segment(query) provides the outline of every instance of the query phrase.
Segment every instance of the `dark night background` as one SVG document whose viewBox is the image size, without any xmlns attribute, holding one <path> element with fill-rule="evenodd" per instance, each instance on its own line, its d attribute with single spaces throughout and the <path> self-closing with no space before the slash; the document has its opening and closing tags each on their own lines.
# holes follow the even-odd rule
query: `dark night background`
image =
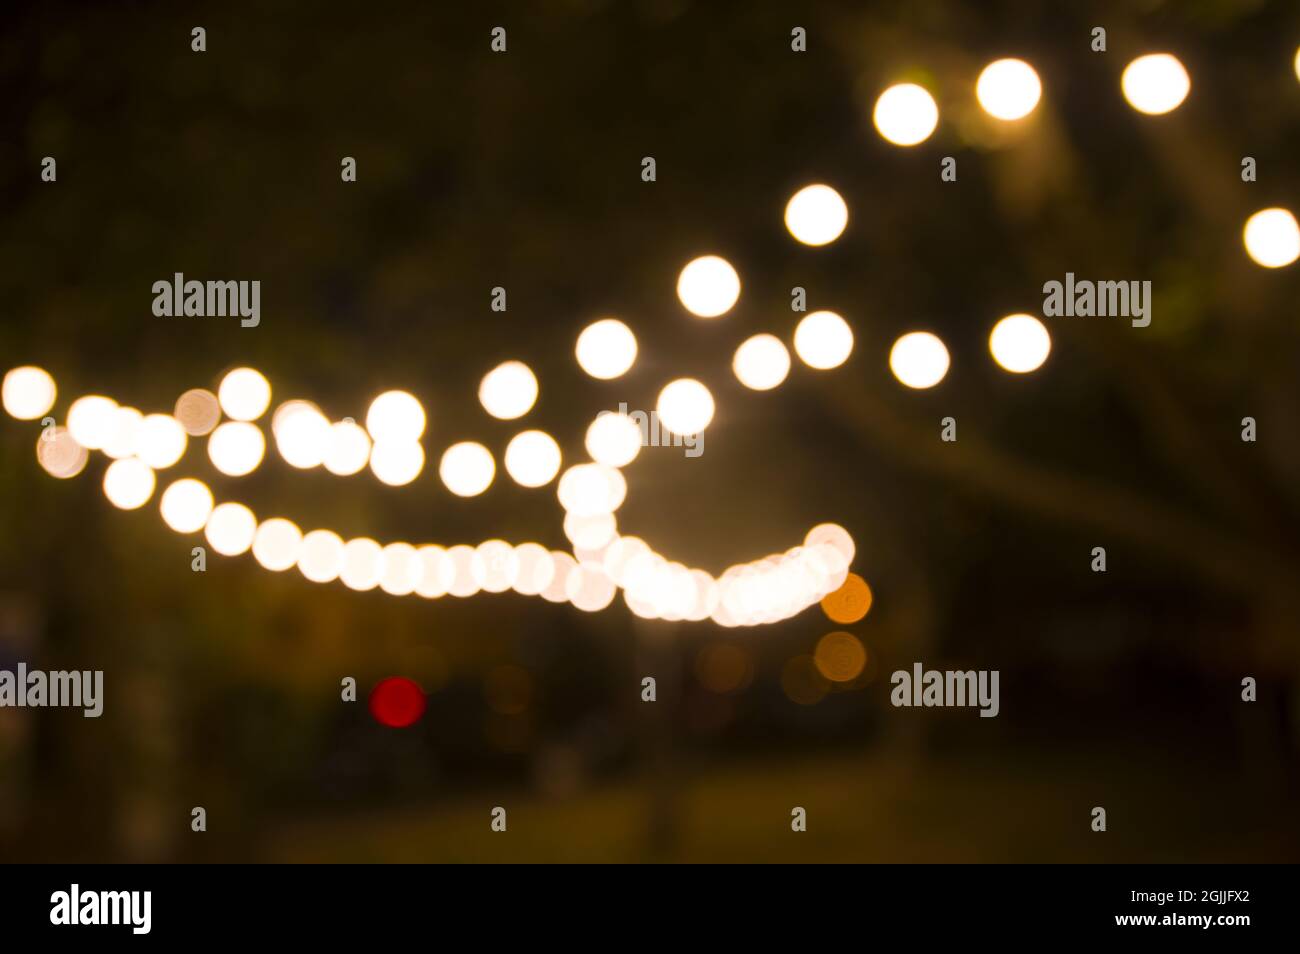
<svg viewBox="0 0 1300 954">
<path fill-rule="evenodd" d="M 101 392 L 149 412 L 245 363 L 267 374 L 279 399 L 311 397 L 333 416 L 360 416 L 379 390 L 411 389 L 429 408 L 425 473 L 406 489 L 289 468 L 275 455 L 242 482 L 216 474 L 196 440 L 179 468 L 263 513 L 376 539 L 475 543 L 494 536 L 564 545 L 553 487 L 524 491 L 502 473 L 481 498 L 456 500 L 437 481 L 436 456 L 453 440 L 480 439 L 498 454 L 519 425 L 548 429 L 575 462 L 587 420 L 604 407 L 648 408 L 669 376 L 699 375 L 719 402 L 701 458 L 649 447 L 632 466 L 620 526 L 680 560 L 714 569 L 796 544 L 812 524 L 831 519 L 850 529 L 876 604 L 861 623 L 839 628 L 816 607 L 783 624 L 747 629 L 637 621 L 620 600 L 597 615 L 508 594 L 432 601 L 320 585 L 213 554 L 203 575 L 155 510 L 116 511 L 100 492 L 101 455 L 76 480 L 50 480 L 33 459 L 38 426 L 4 417 L 0 431 L 0 649 L 5 665 L 106 670 L 103 718 L 57 709 L 0 711 L 0 860 L 1183 860 L 1284 861 L 1300 856 L 1300 556 L 1299 266 L 1267 271 L 1245 257 L 1240 227 L 1254 210 L 1298 203 L 1300 9 L 1294 3 L 1206 0 L 1168 4 L 551 2 L 519 5 L 49 3 L 7 6 L 0 36 L 0 357 L 53 372 L 61 399 Z M 1043 282 L 1064 276 L 1153 281 L 1153 321 L 1046 319 L 1054 351 L 1036 374 L 1007 375 L 987 355 L 988 328 L 1005 313 L 1041 310 Z M 828 373 L 797 366 L 775 392 L 746 392 L 729 372 L 734 346 L 758 330 L 791 340 L 793 285 L 848 318 L 857 340 L 849 363 Z M 1002 714 L 891 708 L 888 673 L 920 660 L 929 668 L 1000 669 Z M 262 280 L 262 323 L 153 317 L 150 284 L 177 271 L 191 278 Z M 977 110 L 973 81 L 987 61 L 1022 56 L 1040 72 L 1045 97 L 1032 118 L 1001 132 Z M 1193 77 L 1190 99 L 1168 117 L 1142 117 L 1123 102 L 1118 75 L 1136 54 L 1175 51 Z M 890 146 L 871 127 L 871 105 L 884 86 L 913 77 L 934 89 L 942 115 L 935 135 L 913 150 Z M 727 256 L 745 283 L 739 306 L 718 322 L 690 318 L 673 293 L 680 266 L 708 251 Z M 794 243 L 780 219 L 790 193 L 813 180 L 835 185 L 851 209 L 847 233 L 823 250 Z M 572 360 L 578 330 L 611 313 L 637 332 L 641 359 L 624 379 L 594 382 Z M 886 367 L 893 338 L 918 327 L 940 333 L 954 357 L 950 375 L 930 392 L 902 388 Z M 474 397 L 480 375 L 510 357 L 538 371 L 542 399 L 522 423 L 491 420 Z M 367 715 L 363 692 L 386 675 L 411 676 L 431 693 L 425 719 L 407 731 L 384 729 Z M 819 685 L 800 663 L 825 633 L 845 627 L 868 648 L 868 670 L 849 685 Z M 342 677 L 357 677 L 363 701 L 339 701 Z M 639 702 L 642 676 L 659 678 L 660 701 Z M 1107 547 L 1109 572 L 1089 571 L 1091 547 Z M 508 53 L 490 53 L 489 30 L 508 29 Z M 495 805 L 509 810 L 508 834 L 488 830 Z M 958 418 L 957 444 L 939 442 L 944 415 Z M 791 27 L 808 29 L 808 53 L 790 52 Z M 808 809 L 808 832 L 790 833 L 791 807 Z M 944 155 L 958 158 L 958 182 L 939 182 Z M 1091 27 L 1107 27 L 1108 52 L 1089 50 Z M 44 155 L 57 157 L 58 183 L 39 181 Z M 1259 420 L 1258 443 L 1239 440 L 1244 415 Z M 357 158 L 358 182 L 340 182 L 341 157 Z M 1259 702 L 1240 701 L 1243 676 L 1259 680 Z M 208 52 L 190 52 L 191 27 L 206 27 Z M 208 809 L 208 832 L 189 831 L 194 805 Z M 506 314 L 488 308 L 495 285 L 509 289 Z M 1258 159 L 1259 182 L 1240 181 L 1244 155 Z M 640 181 L 641 157 L 657 158 L 658 182 Z M 1088 829 L 1096 805 L 1108 811 L 1107 833 Z"/>
</svg>

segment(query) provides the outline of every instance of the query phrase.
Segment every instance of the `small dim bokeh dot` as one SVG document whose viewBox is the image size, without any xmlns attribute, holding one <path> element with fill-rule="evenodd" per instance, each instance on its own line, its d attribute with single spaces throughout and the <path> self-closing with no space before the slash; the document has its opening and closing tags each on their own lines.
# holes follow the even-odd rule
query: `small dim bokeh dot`
<svg viewBox="0 0 1300 954">
<path fill-rule="evenodd" d="M 818 671 L 828 680 L 838 683 L 852 682 L 862 674 L 867 664 L 867 651 L 859 639 L 850 633 L 839 631 L 825 634 L 818 642 L 814 651 L 813 659 Z"/>
<path fill-rule="evenodd" d="M 842 624 L 856 623 L 867 615 L 872 605 L 873 596 L 869 586 L 861 576 L 855 573 L 849 573 L 840 588 L 822 598 L 821 607 L 828 618 L 834 622 Z"/>
<path fill-rule="evenodd" d="M 790 659 L 784 666 L 781 678 L 782 689 L 789 699 L 799 705 L 813 705 L 819 702 L 830 692 L 831 684 L 819 670 L 812 656 L 804 654 Z"/>
<path fill-rule="evenodd" d="M 749 685 L 753 676 L 753 665 L 750 654 L 743 648 L 727 643 L 719 643 L 703 647 L 695 658 L 695 673 L 701 685 L 711 692 L 722 694 L 734 692 Z"/>
</svg>

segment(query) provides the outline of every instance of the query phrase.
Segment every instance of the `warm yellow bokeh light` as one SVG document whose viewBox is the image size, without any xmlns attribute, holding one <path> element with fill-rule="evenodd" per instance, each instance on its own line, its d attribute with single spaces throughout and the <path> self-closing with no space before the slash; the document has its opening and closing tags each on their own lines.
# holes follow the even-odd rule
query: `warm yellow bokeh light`
<svg viewBox="0 0 1300 954">
<path fill-rule="evenodd" d="M 323 463 L 328 472 L 341 476 L 348 476 L 360 472 L 368 463 L 371 452 L 371 440 L 366 430 L 350 420 L 332 423 L 328 444 Z"/>
<path fill-rule="evenodd" d="M 308 469 L 321 465 L 330 446 L 331 436 L 331 423 L 314 404 L 296 399 L 280 406 L 273 417 L 272 423 L 277 449 L 284 460 L 295 468 Z"/>
<path fill-rule="evenodd" d="M 114 459 L 121 459 L 134 456 L 139 446 L 140 429 L 144 416 L 139 410 L 132 407 L 118 406 L 114 412 L 110 433 L 101 451 L 107 456 Z"/>
<path fill-rule="evenodd" d="M 416 593 L 425 598 L 436 598 L 445 595 L 454 582 L 455 574 L 455 567 L 445 548 L 435 545 L 425 545 L 417 549 L 422 568 L 421 576 L 416 588 Z"/>
<path fill-rule="evenodd" d="M 927 90 L 916 84 L 905 83 L 891 86 L 882 93 L 876 102 L 873 114 L 873 121 L 880 135 L 891 143 L 902 146 L 913 146 L 927 139 L 938 125 L 938 108 L 933 98 Z"/>
<path fill-rule="evenodd" d="M 414 442 L 421 437 L 426 427 L 427 417 L 423 407 L 417 398 L 405 391 L 395 390 L 382 393 L 371 402 L 366 417 L 366 428 L 374 441 Z"/>
<path fill-rule="evenodd" d="M 208 389 L 197 388 L 188 390 L 177 399 L 173 414 L 190 437 L 207 435 L 216 427 L 220 420 L 222 412 L 218 398 Z"/>
<path fill-rule="evenodd" d="M 1033 316 L 1026 314 L 1012 314 L 998 321 L 989 335 L 989 349 L 995 361 L 1005 370 L 1016 373 L 1026 373 L 1036 370 L 1045 362 L 1051 350 L 1051 338 L 1044 324 Z"/>
<path fill-rule="evenodd" d="M 590 376 L 603 380 L 616 378 L 627 372 L 635 361 L 638 349 L 635 336 L 627 325 L 617 319 L 605 318 L 588 325 L 579 335 L 575 348 L 575 354 L 580 367 Z"/>
<path fill-rule="evenodd" d="M 21 366 L 6 372 L 1 390 L 4 410 L 15 418 L 21 420 L 35 420 L 45 415 L 54 405 L 57 395 L 56 385 L 51 375 L 43 369 L 33 366 Z"/>
<path fill-rule="evenodd" d="M 557 442 L 546 432 L 538 430 L 528 430 L 515 435 L 508 444 L 504 456 L 504 465 L 509 476 L 521 486 L 532 488 L 543 486 L 555 478 L 561 465 L 561 451 Z"/>
<path fill-rule="evenodd" d="M 632 462 L 638 455 L 642 445 L 643 437 L 640 425 L 630 415 L 606 411 L 599 414 L 588 428 L 585 437 L 585 447 L 594 461 L 613 467 L 622 467 Z"/>
<path fill-rule="evenodd" d="M 284 518 L 272 518 L 262 522 L 257 528 L 252 545 L 252 553 L 257 562 L 265 568 L 277 572 L 284 571 L 295 565 L 299 557 L 303 536 L 296 524 Z"/>
<path fill-rule="evenodd" d="M 748 339 L 739 346 L 734 355 L 732 369 L 737 378 L 744 386 L 756 390 L 770 390 L 783 382 L 788 374 L 791 362 L 788 350 L 778 338 L 770 334 L 758 334 Z"/>
<path fill-rule="evenodd" d="M 834 622 L 842 624 L 856 623 L 865 617 L 871 608 L 873 596 L 869 586 L 861 576 L 855 573 L 849 573 L 842 584 L 836 589 L 824 596 L 821 601 L 823 612 Z"/>
<path fill-rule="evenodd" d="M 1128 64 L 1123 73 L 1121 83 L 1124 96 L 1133 108 L 1148 115 L 1158 115 L 1168 113 L 1181 105 L 1190 90 L 1190 78 L 1182 63 L 1169 53 L 1156 53 L 1138 57 Z"/>
<path fill-rule="evenodd" d="M 229 476 L 244 476 L 256 470 L 264 457 L 266 445 L 263 433 L 257 425 L 246 421 L 228 421 L 218 426 L 208 439 L 207 449 L 210 460 L 218 471 Z"/>
<path fill-rule="evenodd" d="M 1020 59 L 1006 58 L 991 63 L 981 73 L 976 84 L 976 96 L 982 108 L 993 117 L 1005 121 L 1014 121 L 1025 117 L 1035 109 L 1041 97 L 1041 83 L 1037 73 L 1029 64 Z"/>
<path fill-rule="evenodd" d="M 113 435 L 117 407 L 117 403 L 109 398 L 97 395 L 91 395 L 79 398 L 73 402 L 68 411 L 67 426 L 73 438 L 83 447 L 90 450 L 100 450 Z"/>
<path fill-rule="evenodd" d="M 160 512 L 165 523 L 173 530 L 180 533 L 193 533 L 203 528 L 212 512 L 214 501 L 211 491 L 203 482 L 192 478 L 184 478 L 174 482 L 164 491 L 160 501 Z"/>
<path fill-rule="evenodd" d="M 692 260 L 681 271 L 677 284 L 677 295 L 683 306 L 694 315 L 704 318 L 714 318 L 723 315 L 733 307 L 738 299 L 741 288 L 739 277 L 735 269 L 724 258 L 714 255 L 707 255 Z"/>
<path fill-rule="evenodd" d="M 513 589 L 520 594 L 529 596 L 538 595 L 550 585 L 555 575 L 555 565 L 548 550 L 536 542 L 526 542 L 515 547 L 515 556 L 518 568 Z"/>
<path fill-rule="evenodd" d="M 582 516 L 569 512 L 565 517 L 563 528 L 565 535 L 575 547 L 588 550 L 597 550 L 611 543 L 617 534 L 617 521 L 613 513 L 602 513 L 591 516 Z"/>
<path fill-rule="evenodd" d="M 50 475 L 58 479 L 66 479 L 77 476 L 86 466 L 89 456 L 88 451 L 76 441 L 66 427 L 54 426 L 43 430 L 36 443 L 36 452 L 39 465 Z"/>
<path fill-rule="evenodd" d="M 613 512 L 619 508 L 626 496 L 627 486 L 625 479 L 619 470 L 600 464 L 588 463 L 573 466 L 567 469 L 561 477 L 557 487 L 557 496 L 566 513 L 582 517 L 588 517 Z"/>
<path fill-rule="evenodd" d="M 106 470 L 103 480 L 103 489 L 108 500 L 116 507 L 127 510 L 136 509 L 144 505 L 152 495 L 155 485 L 154 471 L 147 465 L 134 457 L 114 461 Z"/>
<path fill-rule="evenodd" d="M 494 539 L 482 543 L 475 549 L 471 559 L 471 573 L 478 586 L 484 591 L 490 593 L 501 593 L 512 588 L 516 581 L 519 569 L 519 563 L 514 547 L 505 541 Z"/>
<path fill-rule="evenodd" d="M 423 573 L 423 564 L 415 547 L 405 542 L 395 542 L 385 546 L 382 551 L 381 569 L 379 585 L 382 590 L 391 595 L 400 596 L 412 593 L 421 580 Z"/>
<path fill-rule="evenodd" d="M 385 440 L 376 442 L 369 453 L 369 466 L 374 475 L 382 482 L 390 486 L 403 486 L 415 480 L 422 471 L 425 461 L 425 456 L 422 446 L 416 441 Z"/>
<path fill-rule="evenodd" d="M 188 437 L 184 429 L 176 419 L 169 414 L 148 414 L 140 421 L 136 439 L 136 455 L 153 469 L 165 469 L 175 464 L 184 453 L 188 442 Z"/>
<path fill-rule="evenodd" d="M 916 389 L 929 388 L 939 383 L 948 371 L 950 360 L 946 347 L 938 337 L 928 332 L 913 332 L 901 336 L 892 347 L 889 360 L 891 369 L 897 379 L 906 386 Z"/>
<path fill-rule="evenodd" d="M 511 420 L 521 417 L 533 407 L 538 395 L 538 381 L 532 370 L 522 362 L 514 360 L 502 363 L 487 373 L 481 381 L 478 394 L 481 404 L 490 415 L 498 419 Z"/>
<path fill-rule="evenodd" d="M 792 236 L 801 243 L 812 246 L 823 246 L 835 240 L 843 233 L 848 221 L 848 210 L 845 201 L 835 189 L 826 184 L 814 184 L 802 188 L 791 197 L 785 208 L 784 217 L 785 225 Z"/>
<path fill-rule="evenodd" d="M 823 310 L 808 314 L 797 325 L 794 338 L 795 350 L 802 361 L 810 367 L 820 370 L 832 369 L 844 363 L 851 354 L 854 340 L 852 331 L 847 322 L 835 312 Z"/>
<path fill-rule="evenodd" d="M 840 631 L 827 634 L 819 640 L 814 652 L 814 662 L 819 672 L 830 681 L 840 683 L 851 682 L 859 677 L 865 668 L 867 660 L 867 652 L 859 639 L 849 633 Z"/>
<path fill-rule="evenodd" d="M 1289 210 L 1282 208 L 1268 208 L 1253 214 L 1247 221 L 1243 230 L 1243 241 L 1249 257 L 1259 265 L 1270 268 L 1285 267 L 1300 258 L 1300 228 L 1295 217 Z"/>
<path fill-rule="evenodd" d="M 383 567 L 383 549 L 377 541 L 362 537 L 348 540 L 344 547 L 342 567 L 338 578 L 350 589 L 364 591 L 372 589 L 380 583 Z"/>
<path fill-rule="evenodd" d="M 327 583 L 337 579 L 342 569 L 344 556 L 344 542 L 338 534 L 326 529 L 318 529 L 310 532 L 303 536 L 298 552 L 296 563 L 303 576 L 312 582 Z"/>
<path fill-rule="evenodd" d="M 495 475 L 495 462 L 489 450 L 477 442 L 466 441 L 454 444 L 445 451 L 440 461 L 439 474 L 446 487 L 454 494 L 464 497 L 475 496 L 485 491 L 490 485 Z"/>
<path fill-rule="evenodd" d="M 660 391 L 656 407 L 660 423 L 672 433 L 685 436 L 699 434 L 708 426 L 714 416 L 715 406 L 712 396 L 707 387 L 697 380 L 689 378 L 681 378 L 671 382 Z"/>
<path fill-rule="evenodd" d="M 205 537 L 216 552 L 226 556 L 236 556 L 247 552 L 252 546 L 258 525 L 255 515 L 247 506 L 236 502 L 227 502 L 219 505 L 213 509 L 205 527 Z"/>
<path fill-rule="evenodd" d="M 247 366 L 231 370 L 221 381 L 218 390 L 218 401 L 226 416 L 237 421 L 253 421 L 260 417 L 268 408 L 271 398 L 271 387 L 269 381 L 259 372 Z"/>
</svg>

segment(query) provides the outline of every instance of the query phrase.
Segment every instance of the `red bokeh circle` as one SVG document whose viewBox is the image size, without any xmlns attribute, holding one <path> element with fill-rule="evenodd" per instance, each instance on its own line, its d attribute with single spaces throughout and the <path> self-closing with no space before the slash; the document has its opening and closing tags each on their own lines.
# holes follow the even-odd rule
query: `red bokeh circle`
<svg viewBox="0 0 1300 954">
<path fill-rule="evenodd" d="M 376 721 L 384 725 L 395 728 L 405 728 L 419 720 L 426 709 L 426 698 L 418 684 L 406 677 L 388 677 L 376 684 L 369 697 L 369 709 Z"/>
</svg>

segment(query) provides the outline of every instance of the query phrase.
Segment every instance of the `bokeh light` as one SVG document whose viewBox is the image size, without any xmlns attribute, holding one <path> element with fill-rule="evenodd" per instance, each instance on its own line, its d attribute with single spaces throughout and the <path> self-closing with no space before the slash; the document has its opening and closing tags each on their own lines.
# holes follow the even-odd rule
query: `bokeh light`
<svg viewBox="0 0 1300 954">
<path fill-rule="evenodd" d="M 296 562 L 299 570 L 306 579 L 319 583 L 327 583 L 337 579 L 343 567 L 344 551 L 344 542 L 338 534 L 326 529 L 316 529 L 303 536 L 298 551 Z"/>
<path fill-rule="evenodd" d="M 430 544 L 418 548 L 417 553 L 420 559 L 422 571 L 419 581 L 416 586 L 416 593 L 422 597 L 431 599 L 441 597 L 447 593 L 455 578 L 455 566 L 447 554 L 447 550 L 441 546 Z"/>
<path fill-rule="evenodd" d="M 160 512 L 165 523 L 173 530 L 180 533 L 193 533 L 203 528 L 213 510 L 214 500 L 211 490 L 201 481 L 191 478 L 183 478 L 174 482 L 163 492 L 160 502 Z"/>
<path fill-rule="evenodd" d="M 67 418 L 67 426 L 73 437 L 81 446 L 89 450 L 100 450 L 112 436 L 115 422 L 115 413 L 118 407 L 117 403 L 109 398 L 97 395 L 90 395 L 76 399 L 69 408 Z"/>
<path fill-rule="evenodd" d="M 475 496 L 485 491 L 490 485 L 495 475 L 495 462 L 488 448 L 476 442 L 467 441 L 454 444 L 445 451 L 440 461 L 439 474 L 445 486 L 454 494 L 464 497 Z"/>
<path fill-rule="evenodd" d="M 227 421 L 218 426 L 208 439 L 207 449 L 210 460 L 219 472 L 231 476 L 243 476 L 253 472 L 260 465 L 265 453 L 265 438 L 258 425 L 244 421 Z"/>
<path fill-rule="evenodd" d="M 0 391 L 5 411 L 18 420 L 35 420 L 47 414 L 54 404 L 57 396 L 57 387 L 51 375 L 43 369 L 33 366 L 21 366 L 6 372 Z"/>
<path fill-rule="evenodd" d="M 1029 64 L 1020 59 L 1006 58 L 990 63 L 981 73 L 976 84 L 976 94 L 981 107 L 990 115 L 1000 120 L 1011 121 L 1020 119 L 1032 112 L 1040 100 L 1042 88 L 1038 74 Z"/>
<path fill-rule="evenodd" d="M 1026 373 L 1036 370 L 1045 362 L 1051 350 L 1051 337 L 1043 323 L 1033 316 L 1026 314 L 1014 314 L 1005 317 L 996 323 L 989 336 L 989 349 L 995 361 L 1005 370 L 1015 373 Z"/>
<path fill-rule="evenodd" d="M 139 446 L 140 430 L 144 416 L 137 408 L 120 406 L 115 409 L 109 435 L 101 451 L 107 456 L 115 460 L 134 456 Z"/>
<path fill-rule="evenodd" d="M 343 561 L 339 576 L 340 580 L 351 589 L 359 591 L 367 591 L 374 588 L 379 584 L 382 573 L 383 549 L 377 541 L 367 537 L 349 539 L 343 549 Z"/>
<path fill-rule="evenodd" d="M 1300 256 L 1300 228 L 1295 217 L 1289 210 L 1281 207 L 1264 209 L 1250 216 L 1243 229 L 1243 241 L 1247 252 L 1251 259 L 1263 267 L 1278 268 L 1293 264 Z"/>
<path fill-rule="evenodd" d="M 823 310 L 806 315 L 797 325 L 794 338 L 794 347 L 801 360 L 810 367 L 820 370 L 828 370 L 843 364 L 851 354 L 854 340 L 852 331 L 847 322 L 835 312 Z"/>
<path fill-rule="evenodd" d="M 67 479 L 77 476 L 86 466 L 89 456 L 88 451 L 76 441 L 66 427 L 55 426 L 43 430 L 36 443 L 36 455 L 39 464 L 46 473 L 58 479 Z"/>
<path fill-rule="evenodd" d="M 745 687 L 753 680 L 754 664 L 750 653 L 741 647 L 728 643 L 717 643 L 706 646 L 700 650 L 695 659 L 694 669 L 697 679 L 704 688 L 713 693 L 724 694 L 735 692 Z"/>
<path fill-rule="evenodd" d="M 418 399 L 406 391 L 393 390 L 382 393 L 372 400 L 366 415 L 366 429 L 374 441 L 415 442 L 423 435 L 427 421 L 426 413 Z"/>
<path fill-rule="evenodd" d="M 254 421 L 266 412 L 271 400 L 271 387 L 269 381 L 259 372 L 249 367 L 240 367 L 226 374 L 219 385 L 217 397 L 221 408 L 227 417 L 237 421 Z"/>
<path fill-rule="evenodd" d="M 212 432 L 221 420 L 221 408 L 217 396 L 207 389 L 197 388 L 185 391 L 177 400 L 174 409 L 173 414 L 190 437 L 203 436 Z"/>
<path fill-rule="evenodd" d="M 531 369 L 521 361 L 506 361 L 488 372 L 481 380 L 478 396 L 483 407 L 493 417 L 505 420 L 514 420 L 524 415 L 533 407 L 538 395 L 538 381 Z"/>
<path fill-rule="evenodd" d="M 607 318 L 592 323 L 581 332 L 576 343 L 575 354 L 580 367 L 589 375 L 597 379 L 606 380 L 617 378 L 628 371 L 635 361 L 638 348 L 635 336 L 627 325 L 617 319 Z"/>
<path fill-rule="evenodd" d="M 772 334 L 758 334 L 749 338 L 738 347 L 733 358 L 732 369 L 738 380 L 746 387 L 756 390 L 769 390 L 781 384 L 788 375 L 791 363 L 789 353 L 784 344 Z"/>
<path fill-rule="evenodd" d="M 701 433 L 709 424 L 714 416 L 715 406 L 712 396 L 707 387 L 697 380 L 690 378 L 681 378 L 671 382 L 662 389 L 659 395 L 656 408 L 661 425 L 673 433 L 681 435 L 695 435 Z"/>
<path fill-rule="evenodd" d="M 701 318 L 714 318 L 723 315 L 733 307 L 738 299 L 741 288 L 739 276 L 729 262 L 720 256 L 707 255 L 692 260 L 682 270 L 677 281 L 677 295 L 683 306 L 691 313 Z"/>
<path fill-rule="evenodd" d="M 257 520 L 252 511 L 245 505 L 235 502 L 225 502 L 215 507 L 208 518 L 204 531 L 209 544 L 217 553 L 227 556 L 236 556 L 247 552 L 252 546 L 257 528 Z"/>
<path fill-rule="evenodd" d="M 812 246 L 823 246 L 835 240 L 843 233 L 848 221 L 848 210 L 845 201 L 835 189 L 825 184 L 814 184 L 802 188 L 791 197 L 785 208 L 784 217 L 785 225 L 792 236 L 801 243 Z"/>
<path fill-rule="evenodd" d="M 1124 96 L 1133 108 L 1148 115 L 1158 115 L 1168 113 L 1176 108 L 1184 101 L 1190 89 L 1190 78 L 1182 63 L 1173 55 L 1166 53 L 1142 55 L 1130 62 L 1123 72 L 1121 83 Z"/>
<path fill-rule="evenodd" d="M 906 146 L 916 145 L 927 139 L 936 128 L 939 116 L 937 105 L 928 91 L 916 84 L 905 83 L 889 87 L 878 98 L 873 111 L 873 122 L 881 136 L 895 145 Z"/>
<path fill-rule="evenodd" d="M 871 608 L 873 597 L 870 587 L 860 575 L 850 572 L 839 587 L 822 598 L 821 607 L 826 616 L 834 622 L 845 625 L 856 623 L 865 617 Z"/>
<path fill-rule="evenodd" d="M 788 661 L 782 670 L 781 683 L 785 695 L 794 703 L 807 706 L 817 704 L 830 692 L 831 684 L 817 667 L 811 655 L 800 655 Z"/>
<path fill-rule="evenodd" d="M 136 436 L 136 455 L 143 461 L 155 470 L 168 468 L 178 462 L 184 453 L 188 442 L 188 436 L 178 421 L 169 414 L 156 413 L 145 415 L 140 422 Z"/>
<path fill-rule="evenodd" d="M 512 588 L 516 581 L 519 569 L 519 562 L 513 546 L 503 540 L 496 539 L 482 542 L 475 550 L 471 559 L 470 569 L 475 581 L 483 591 L 491 593 L 501 593 Z"/>
<path fill-rule="evenodd" d="M 339 476 L 348 476 L 360 472 L 368 463 L 371 452 L 371 440 L 366 430 L 351 420 L 345 420 L 331 423 L 329 438 L 323 464 L 329 472 Z"/>
<path fill-rule="evenodd" d="M 265 568 L 275 572 L 281 572 L 295 565 L 298 559 L 303 537 L 299 528 L 293 522 L 283 518 L 272 518 L 262 522 L 257 528 L 252 545 L 252 553 L 257 562 Z"/>
<path fill-rule="evenodd" d="M 555 564 L 549 551 L 538 543 L 529 542 L 518 545 L 515 549 L 517 571 L 514 586 L 515 591 L 526 596 L 538 595 L 551 583 L 555 575 Z"/>
<path fill-rule="evenodd" d="M 515 435 L 508 444 L 504 456 L 504 465 L 509 476 L 517 483 L 525 487 L 534 488 L 543 486 L 555 478 L 561 465 L 561 451 L 557 442 L 546 432 L 538 430 L 528 430 Z"/>
<path fill-rule="evenodd" d="M 423 573 L 422 561 L 415 547 L 405 542 L 394 542 L 383 547 L 379 585 L 382 590 L 391 595 L 400 596 L 412 593 L 421 580 Z"/>
<path fill-rule="evenodd" d="M 585 448 L 594 461 L 613 467 L 622 467 L 632 462 L 640 452 L 643 437 L 640 425 L 628 414 L 605 411 L 599 414 L 588 428 L 585 437 Z"/>
<path fill-rule="evenodd" d="M 859 677 L 864 671 L 867 661 L 867 651 L 859 639 L 850 633 L 839 631 L 825 634 L 818 642 L 813 653 L 814 664 L 821 675 L 832 682 L 839 683 L 851 682 Z"/>
<path fill-rule="evenodd" d="M 374 475 L 382 482 L 390 486 L 403 486 L 410 483 L 418 477 L 422 470 L 425 462 L 425 456 L 422 446 L 416 441 L 383 440 L 375 443 L 369 454 L 369 466 Z"/>
<path fill-rule="evenodd" d="M 567 469 L 561 477 L 557 487 L 557 496 L 566 513 L 582 516 L 593 516 L 613 512 L 619 508 L 625 498 L 627 487 L 625 478 L 618 469 L 595 463 L 574 465 Z"/>
<path fill-rule="evenodd" d="M 136 509 L 144 505 L 152 495 L 155 485 L 154 471 L 147 465 L 134 457 L 114 461 L 106 470 L 103 479 L 103 488 L 106 496 L 113 505 L 121 509 L 129 510 Z"/>
<path fill-rule="evenodd" d="M 899 337 L 892 347 L 889 360 L 891 370 L 899 381 L 910 388 L 921 389 L 932 387 L 940 382 L 948 371 L 950 360 L 946 347 L 938 337 L 928 332 L 912 332 Z"/>
<path fill-rule="evenodd" d="M 284 460 L 295 468 L 308 469 L 321 465 L 330 446 L 331 434 L 331 423 L 316 406 L 307 401 L 295 400 L 281 405 L 276 411 L 272 421 L 272 428 L 276 441 L 277 449 Z"/>
</svg>

